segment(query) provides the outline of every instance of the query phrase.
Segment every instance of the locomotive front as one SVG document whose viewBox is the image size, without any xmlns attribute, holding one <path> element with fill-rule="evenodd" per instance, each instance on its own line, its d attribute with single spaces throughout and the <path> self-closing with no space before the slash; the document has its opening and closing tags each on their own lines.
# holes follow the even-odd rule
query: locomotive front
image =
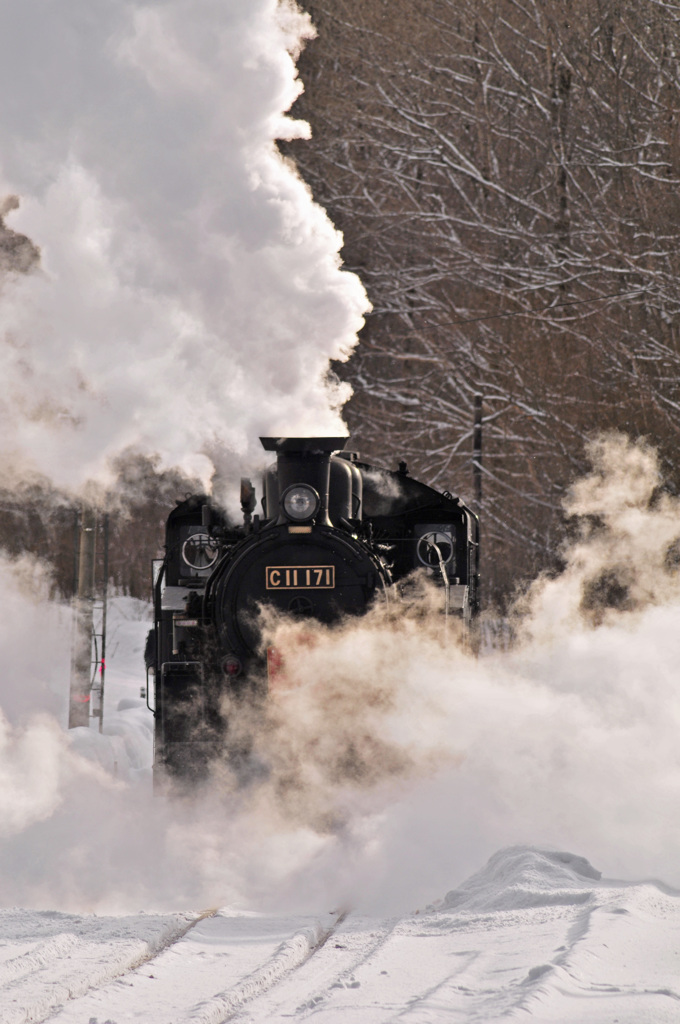
<svg viewBox="0 0 680 1024">
<path fill-rule="evenodd" d="M 266 660 L 259 627 L 259 610 L 266 604 L 285 614 L 308 617 L 329 624 L 348 614 L 361 615 L 377 600 L 387 601 L 394 595 L 394 584 L 419 567 L 445 589 L 445 606 L 468 620 L 476 605 L 477 522 L 471 511 L 447 493 L 442 494 L 410 478 L 403 463 L 397 473 L 374 469 L 343 449 L 348 438 L 261 438 L 264 449 L 276 455 L 276 463 L 265 472 L 261 516 L 255 514 L 255 493 L 250 481 L 241 481 L 242 524 L 235 524 L 204 495 L 191 496 L 170 513 L 166 534 L 166 556 L 157 566 L 154 589 L 155 627 L 148 640 L 147 665 L 154 674 L 155 773 L 189 779 L 204 774 L 211 759 L 220 753 L 237 759 L 245 753 L 234 748 L 224 712 L 224 694 L 252 699 L 266 691 Z"/>
</svg>

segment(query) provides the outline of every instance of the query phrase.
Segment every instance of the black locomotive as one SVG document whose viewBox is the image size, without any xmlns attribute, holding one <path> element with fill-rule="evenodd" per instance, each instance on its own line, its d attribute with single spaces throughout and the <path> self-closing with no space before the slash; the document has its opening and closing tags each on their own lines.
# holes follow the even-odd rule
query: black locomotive
<svg viewBox="0 0 680 1024">
<path fill-rule="evenodd" d="M 346 614 L 361 615 L 373 602 L 398 599 L 400 582 L 420 568 L 441 585 L 443 610 L 469 623 L 478 603 L 478 518 L 460 500 L 410 478 L 404 462 L 396 472 L 371 467 L 345 448 L 348 437 L 332 438 L 261 438 L 265 450 L 276 454 L 276 461 L 263 475 L 262 517 L 255 514 L 256 496 L 250 480 L 241 480 L 242 523 L 236 524 L 206 496 L 194 495 L 179 503 L 167 520 L 165 559 L 155 564 L 154 596 L 155 626 L 149 635 L 145 661 L 154 675 L 155 773 L 185 778 L 200 775 L 219 750 L 229 749 L 229 724 L 224 718 L 223 697 L 261 695 L 267 687 L 267 659 L 258 627 L 258 608 L 268 603 L 283 612 L 331 624 Z"/>
</svg>

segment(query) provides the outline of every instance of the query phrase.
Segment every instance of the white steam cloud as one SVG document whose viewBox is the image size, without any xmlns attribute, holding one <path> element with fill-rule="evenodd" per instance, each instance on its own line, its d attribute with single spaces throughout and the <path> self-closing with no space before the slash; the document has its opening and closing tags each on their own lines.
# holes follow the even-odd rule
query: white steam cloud
<svg viewBox="0 0 680 1024">
<path fill-rule="evenodd" d="M 345 432 L 338 411 L 348 392 L 324 382 L 329 359 L 348 357 L 368 303 L 358 278 L 339 269 L 340 237 L 294 171 L 278 154 L 273 140 L 307 134 L 308 126 L 284 116 L 300 90 L 292 55 L 314 30 L 293 2 L 270 0 L 171 0 L 150 4 L 75 0 L 64 6 L 28 0 L 7 9 L 0 38 L 0 89 L 7 100 L 0 130 L 0 195 L 19 195 L 19 210 L 5 203 L 7 227 L 27 235 L 42 251 L 41 267 L 30 274 L 6 276 L 0 290 L 0 367 L 2 374 L 0 471 L 6 480 L 38 470 L 59 485 L 75 489 L 92 479 L 107 480 L 109 458 L 130 448 L 161 456 L 163 465 L 176 465 L 207 480 L 226 453 L 255 455 L 258 434 Z"/>
<path fill-rule="evenodd" d="M 680 767 L 677 746 L 680 711 L 677 668 L 680 657 L 680 574 L 677 556 L 680 516 L 678 501 L 658 492 L 659 473 L 654 451 L 614 435 L 592 446 L 593 472 L 574 487 L 567 504 L 581 524 L 562 576 L 537 580 L 527 593 L 516 616 L 517 643 L 512 650 L 474 653 L 456 631 L 445 632 L 442 617 L 416 606 L 397 615 L 377 612 L 331 630 L 272 620 L 269 637 L 285 652 L 292 687 L 276 697 L 256 745 L 262 769 L 246 788 L 231 787 L 229 769 L 218 765 L 214 785 L 198 798 L 170 803 L 88 768 L 72 753 L 64 753 L 56 780 L 35 771 L 0 853 L 0 901 L 100 910 L 200 906 L 222 902 L 316 909 L 322 901 L 372 910 L 404 910 L 440 897 L 500 847 L 515 844 L 549 845 L 585 856 L 611 877 L 656 876 L 678 886 Z M 17 761 L 13 730 L 0 753 L 2 778 Z M 22 662 L 19 645 L 10 678 L 21 678 Z"/>
</svg>

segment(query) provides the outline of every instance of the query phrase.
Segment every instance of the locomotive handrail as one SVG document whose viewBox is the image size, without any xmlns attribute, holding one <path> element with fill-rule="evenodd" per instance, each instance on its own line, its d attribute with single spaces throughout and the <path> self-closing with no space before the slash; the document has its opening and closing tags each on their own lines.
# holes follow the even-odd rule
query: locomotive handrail
<svg viewBox="0 0 680 1024">
<path fill-rule="evenodd" d="M 161 585 L 166 572 L 166 561 L 164 559 L 157 577 L 154 588 L 154 598 L 155 608 L 160 607 Z"/>
<path fill-rule="evenodd" d="M 448 576 L 440 547 L 434 540 L 429 542 L 430 547 L 434 549 L 439 561 L 439 568 L 444 582 L 445 594 L 445 620 L 448 620 L 450 597 L 450 584 Z"/>
<path fill-rule="evenodd" d="M 155 718 L 157 714 L 156 707 L 152 708 L 149 702 L 149 668 L 147 665 L 146 670 L 146 679 L 145 696 L 147 709 L 151 712 L 154 718 Z"/>
<path fill-rule="evenodd" d="M 155 645 L 154 670 L 154 690 L 156 682 L 156 673 L 158 666 L 158 649 L 160 633 L 161 619 L 157 612 L 161 605 L 161 587 L 166 571 L 166 561 L 164 559 L 154 585 L 154 623 Z M 149 700 L 149 668 L 147 665 L 146 672 L 146 706 L 156 719 L 157 713 L 156 707 L 151 707 Z M 156 699 L 156 693 L 154 695 Z"/>
</svg>

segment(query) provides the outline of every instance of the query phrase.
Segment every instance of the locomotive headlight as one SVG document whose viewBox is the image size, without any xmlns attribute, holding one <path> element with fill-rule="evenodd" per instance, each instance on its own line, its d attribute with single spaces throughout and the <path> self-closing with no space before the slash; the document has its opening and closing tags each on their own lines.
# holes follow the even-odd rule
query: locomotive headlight
<svg viewBox="0 0 680 1024">
<path fill-rule="evenodd" d="M 297 484 L 287 488 L 282 495 L 281 502 L 285 515 L 294 522 L 304 522 L 314 517 L 319 510 L 320 500 L 318 493 L 314 488 L 306 484 Z"/>
</svg>

